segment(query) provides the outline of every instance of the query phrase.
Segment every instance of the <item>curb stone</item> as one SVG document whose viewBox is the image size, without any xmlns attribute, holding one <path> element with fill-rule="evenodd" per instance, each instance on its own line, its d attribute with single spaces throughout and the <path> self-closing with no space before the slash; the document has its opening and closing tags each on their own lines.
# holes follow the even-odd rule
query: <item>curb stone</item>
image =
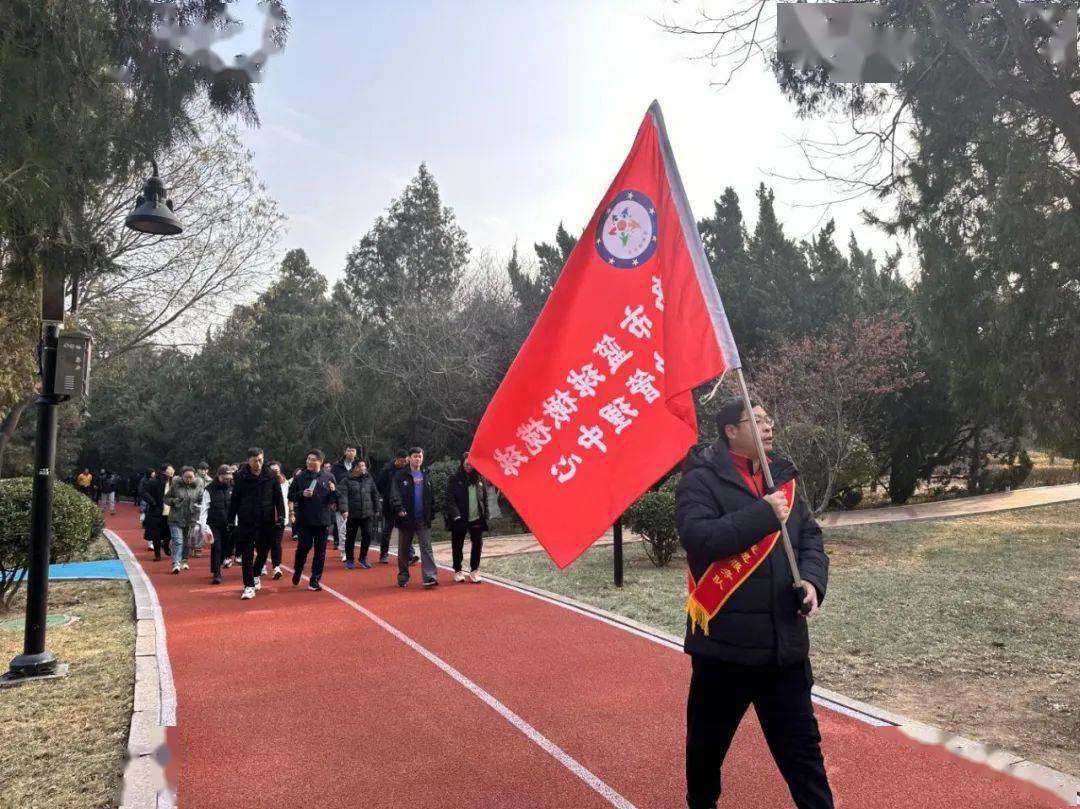
<svg viewBox="0 0 1080 809">
<path fill-rule="evenodd" d="M 164 625 L 156 592 L 145 573 L 126 544 L 111 530 L 106 529 L 105 534 L 123 564 L 133 591 L 136 624 L 134 697 L 127 747 L 128 761 L 123 776 L 120 809 L 166 809 L 175 805 L 175 797 L 166 780 L 164 769 L 169 757 L 166 736 L 168 726 L 175 726 L 175 693 L 164 635 Z"/>
</svg>

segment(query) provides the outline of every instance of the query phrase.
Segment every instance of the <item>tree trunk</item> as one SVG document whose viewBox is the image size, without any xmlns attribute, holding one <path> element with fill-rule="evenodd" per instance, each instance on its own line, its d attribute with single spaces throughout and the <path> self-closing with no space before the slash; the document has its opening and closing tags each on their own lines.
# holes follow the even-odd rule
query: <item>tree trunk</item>
<svg viewBox="0 0 1080 809">
<path fill-rule="evenodd" d="M 3 460 L 6 449 L 12 438 L 24 411 L 34 400 L 35 396 L 31 395 L 14 404 L 0 425 L 0 478 L 3 474 Z"/>
<path fill-rule="evenodd" d="M 969 463 L 967 487 L 969 494 L 976 494 L 978 489 L 978 484 L 980 473 L 982 468 L 981 445 L 981 438 L 982 430 L 981 426 L 977 426 L 974 431 L 972 439 L 972 446 L 969 458 Z"/>
</svg>

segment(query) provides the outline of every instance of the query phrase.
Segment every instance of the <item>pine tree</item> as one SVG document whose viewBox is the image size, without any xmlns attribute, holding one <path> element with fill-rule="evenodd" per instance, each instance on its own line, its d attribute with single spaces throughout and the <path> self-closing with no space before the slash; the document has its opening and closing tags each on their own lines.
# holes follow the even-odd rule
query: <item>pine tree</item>
<svg viewBox="0 0 1080 809">
<path fill-rule="evenodd" d="M 346 258 L 345 281 L 356 312 L 381 324 L 389 323 L 403 302 L 410 301 L 433 307 L 441 305 L 455 290 L 468 261 L 470 250 L 465 232 L 457 223 L 453 210 L 442 204 L 437 183 L 423 162 L 416 176 L 390 204 L 385 215 L 378 217 L 371 229 Z"/>
</svg>

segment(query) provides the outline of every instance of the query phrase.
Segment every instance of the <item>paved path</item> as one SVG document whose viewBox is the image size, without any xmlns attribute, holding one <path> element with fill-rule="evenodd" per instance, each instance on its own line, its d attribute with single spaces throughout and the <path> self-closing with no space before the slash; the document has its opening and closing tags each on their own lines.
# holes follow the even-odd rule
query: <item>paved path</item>
<svg viewBox="0 0 1080 809">
<path fill-rule="evenodd" d="M 108 521 L 139 560 L 160 600 L 177 700 L 176 728 L 170 728 L 171 772 L 182 808 L 303 806 L 307 809 L 437 807 L 564 809 L 675 807 L 682 806 L 684 710 L 690 668 L 686 656 L 668 642 L 496 583 L 452 584 L 444 570 L 438 588 L 396 588 L 393 565 L 348 571 L 330 554 L 322 593 L 267 579 L 254 601 L 239 601 L 239 570 L 228 569 L 224 586 L 211 586 L 207 558 L 197 559 L 191 570 L 175 576 L 146 550 L 133 508 Z M 1049 793 L 994 770 L 910 739 L 896 727 L 864 720 L 818 705 L 825 755 L 839 806 L 851 809 L 918 806 L 922 809 L 1047 809 L 1066 805 Z M 775 809 L 792 804 L 751 717 L 739 729 L 726 765 L 724 807 Z"/>
<path fill-rule="evenodd" d="M 1036 487 L 1002 493 L 961 498 L 924 504 L 866 509 L 844 512 L 829 512 L 819 518 L 819 523 L 824 527 L 839 527 L 918 520 L 939 519 L 966 516 L 1080 500 L 1080 483 L 1056 486 Z M 532 534 L 487 537 L 484 541 L 484 558 L 541 551 L 542 547 Z M 436 557 L 440 564 L 451 564 L 450 544 L 436 545 Z M 610 530 L 594 544 L 599 546 L 612 544 L 613 539 Z M 625 530 L 624 538 L 627 543 L 641 539 L 635 534 Z"/>
<path fill-rule="evenodd" d="M 819 521 L 822 526 L 835 527 L 968 516 L 1080 500 L 1080 484 L 1068 484 L 1056 486 L 1035 487 L 1000 493 L 975 496 L 922 504 L 826 513 Z"/>
</svg>

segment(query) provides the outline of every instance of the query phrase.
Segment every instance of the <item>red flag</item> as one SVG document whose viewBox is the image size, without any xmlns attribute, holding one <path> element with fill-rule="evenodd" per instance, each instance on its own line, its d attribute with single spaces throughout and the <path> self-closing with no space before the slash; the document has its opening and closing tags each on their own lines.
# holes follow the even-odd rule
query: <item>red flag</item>
<svg viewBox="0 0 1080 809">
<path fill-rule="evenodd" d="M 567 566 L 597 540 L 638 496 L 683 458 L 698 436 L 692 389 L 740 365 L 738 355 L 668 142 L 659 105 L 654 101 L 640 126 L 633 147 L 570 256 L 544 308 L 487 409 L 474 438 L 469 461 L 503 492 L 560 568 Z"/>
</svg>

